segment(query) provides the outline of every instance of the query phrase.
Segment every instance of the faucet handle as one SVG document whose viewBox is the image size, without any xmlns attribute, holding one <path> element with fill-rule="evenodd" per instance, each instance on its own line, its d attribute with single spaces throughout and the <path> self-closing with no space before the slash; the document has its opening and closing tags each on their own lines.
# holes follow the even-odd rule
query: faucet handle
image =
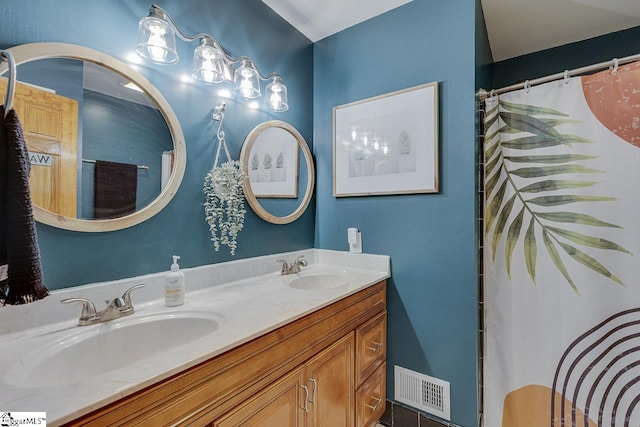
<svg viewBox="0 0 640 427">
<path fill-rule="evenodd" d="M 87 299 L 83 298 L 68 298 L 60 301 L 61 303 L 66 304 L 70 303 L 79 302 L 83 304 L 81 315 L 78 321 L 84 321 L 96 317 L 97 314 L 95 306 L 93 302 Z"/>
<path fill-rule="evenodd" d="M 299 255 L 295 260 L 293 265 L 297 265 L 297 264 L 302 266 L 305 267 L 309 264 L 308 263 L 304 258 L 304 255 Z"/>
<path fill-rule="evenodd" d="M 276 260 L 277 263 L 281 263 L 282 264 L 281 273 L 284 274 L 290 269 L 289 265 L 285 259 L 281 258 L 280 258 Z"/>
<path fill-rule="evenodd" d="M 130 295 L 132 291 L 146 286 L 146 284 L 139 284 L 131 287 L 124 292 L 121 298 L 124 301 L 125 307 L 132 307 L 132 303 Z"/>
<path fill-rule="evenodd" d="M 275 261 L 282 264 L 281 271 L 281 275 L 284 275 L 289 274 L 291 268 L 286 260 L 282 258 L 280 258 Z"/>
</svg>

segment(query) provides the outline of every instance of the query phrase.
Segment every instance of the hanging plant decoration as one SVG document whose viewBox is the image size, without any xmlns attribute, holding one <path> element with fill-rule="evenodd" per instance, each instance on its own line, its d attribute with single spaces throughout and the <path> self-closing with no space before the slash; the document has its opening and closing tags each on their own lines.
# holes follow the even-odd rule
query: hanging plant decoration
<svg viewBox="0 0 640 427">
<path fill-rule="evenodd" d="M 223 111 L 226 104 L 222 103 L 221 107 L 216 107 L 216 111 L 213 116 L 214 120 L 219 121 L 219 125 L 217 133 L 218 143 L 214 164 L 210 172 L 206 175 L 203 190 L 205 197 L 204 207 L 205 211 L 205 218 L 208 224 L 215 250 L 219 252 L 221 244 L 229 247 L 231 255 L 235 255 L 237 244 L 237 235 L 243 229 L 245 213 L 243 184 L 245 180 L 245 174 L 241 169 L 239 161 L 232 160 L 224 139 L 224 133 L 221 129 L 224 116 Z M 228 160 L 218 166 L 218 161 L 221 147 L 223 146 Z"/>
</svg>

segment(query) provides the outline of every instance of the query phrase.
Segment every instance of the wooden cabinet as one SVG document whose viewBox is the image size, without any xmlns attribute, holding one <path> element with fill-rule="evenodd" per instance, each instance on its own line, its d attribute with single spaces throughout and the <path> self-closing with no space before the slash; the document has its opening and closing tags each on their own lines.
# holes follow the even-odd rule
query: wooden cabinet
<svg viewBox="0 0 640 427">
<path fill-rule="evenodd" d="M 266 389 L 247 401 L 212 424 L 212 427 L 252 427 L 281 426 L 302 427 L 306 426 L 306 414 L 304 410 L 306 403 L 306 393 L 302 395 L 302 389 L 305 378 L 303 367 L 298 369 L 278 380 Z"/>
<path fill-rule="evenodd" d="M 352 332 L 318 354 L 305 364 L 256 395 L 235 408 L 218 420 L 212 423 L 212 427 L 281 427 L 292 426 L 319 427 L 323 426 L 342 427 L 353 427 L 354 419 L 354 338 Z"/>
<path fill-rule="evenodd" d="M 310 360 L 306 365 L 306 376 L 309 383 L 308 427 L 321 427 L 325 426 L 340 427 L 354 427 L 354 395 L 355 391 L 354 382 L 354 338 L 352 332 Z"/>
<path fill-rule="evenodd" d="M 67 425 L 152 426 L 187 425 L 219 427 L 243 426 L 278 427 L 367 427 L 383 414 L 385 401 L 386 316 L 386 282 L 382 281 L 202 363 L 68 423 Z"/>
</svg>

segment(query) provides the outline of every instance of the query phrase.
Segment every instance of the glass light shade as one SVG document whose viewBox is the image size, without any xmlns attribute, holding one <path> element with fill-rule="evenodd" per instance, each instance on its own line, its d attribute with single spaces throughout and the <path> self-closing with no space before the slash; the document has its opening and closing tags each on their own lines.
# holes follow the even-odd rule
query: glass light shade
<svg viewBox="0 0 640 427">
<path fill-rule="evenodd" d="M 287 111 L 289 107 L 288 102 L 287 89 L 279 76 L 275 76 L 272 82 L 266 85 L 264 103 L 265 107 L 272 111 L 281 112 Z"/>
<path fill-rule="evenodd" d="M 150 16 L 141 18 L 139 22 L 138 41 L 136 52 L 142 57 L 157 63 L 167 64 L 177 62 L 178 56 L 176 49 L 175 36 L 174 32 L 168 22 L 156 17 Z"/>
<path fill-rule="evenodd" d="M 248 60 L 243 60 L 240 66 L 235 70 L 233 90 L 234 94 L 246 99 L 254 99 L 260 97 L 261 93 L 259 75 L 252 62 Z"/>
<path fill-rule="evenodd" d="M 210 44 L 204 38 L 201 43 L 194 51 L 193 77 L 196 79 L 205 83 L 212 84 L 223 82 L 225 79 L 225 65 L 224 57 L 218 48 Z"/>
</svg>

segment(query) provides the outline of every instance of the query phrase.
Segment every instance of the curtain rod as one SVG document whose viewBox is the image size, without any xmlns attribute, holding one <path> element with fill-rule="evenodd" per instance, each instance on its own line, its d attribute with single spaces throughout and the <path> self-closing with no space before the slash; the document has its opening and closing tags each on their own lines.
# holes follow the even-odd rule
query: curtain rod
<svg viewBox="0 0 640 427">
<path fill-rule="evenodd" d="M 640 54 L 637 54 L 619 59 L 615 58 L 611 60 L 575 69 L 562 72 L 512 85 L 491 91 L 487 91 L 484 89 L 480 89 L 477 94 L 478 97 L 481 101 L 492 95 L 496 95 L 540 84 L 569 77 L 573 75 L 580 75 L 612 67 L 617 68 L 617 66 L 640 60 Z"/>
</svg>

